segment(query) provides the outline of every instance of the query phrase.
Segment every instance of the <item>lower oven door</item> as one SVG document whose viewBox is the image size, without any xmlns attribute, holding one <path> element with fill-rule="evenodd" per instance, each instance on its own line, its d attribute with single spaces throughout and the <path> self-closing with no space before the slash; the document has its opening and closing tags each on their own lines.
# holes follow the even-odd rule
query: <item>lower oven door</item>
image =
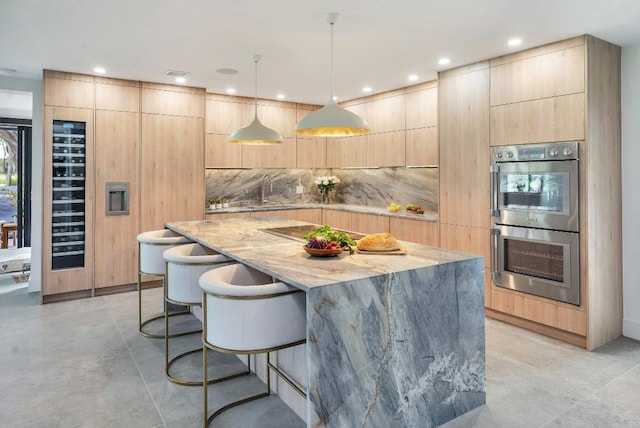
<svg viewBox="0 0 640 428">
<path fill-rule="evenodd" d="M 497 226 L 493 231 L 493 283 L 498 286 L 576 305 L 580 305 L 579 257 L 579 233 L 564 232 L 509 226 Z"/>
</svg>

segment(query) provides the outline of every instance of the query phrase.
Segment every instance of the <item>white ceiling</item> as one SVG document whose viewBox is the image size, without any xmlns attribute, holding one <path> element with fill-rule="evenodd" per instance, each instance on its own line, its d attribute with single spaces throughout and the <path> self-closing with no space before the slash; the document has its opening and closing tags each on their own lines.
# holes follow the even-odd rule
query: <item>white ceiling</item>
<svg viewBox="0 0 640 428">
<path fill-rule="evenodd" d="M 172 79 L 162 74 L 169 69 L 191 72 L 187 85 L 206 88 L 208 92 L 224 93 L 228 86 L 236 87 L 237 95 L 254 96 L 253 54 L 260 54 L 258 97 L 274 99 L 282 91 L 290 101 L 324 104 L 329 98 L 330 28 L 325 19 L 327 12 L 340 13 L 335 28 L 335 93 L 340 101 L 363 96 L 362 87 L 369 84 L 375 93 L 410 85 L 406 76 L 416 72 L 422 82 L 435 79 L 439 70 L 458 66 L 586 33 L 622 46 L 640 42 L 640 0 L 316 0 L 55 0 L 0 0 L 0 68 L 16 69 L 18 77 L 39 78 L 42 68 L 92 74 L 96 65 L 107 68 L 107 76 L 145 81 L 173 83 Z M 519 48 L 507 47 L 507 39 L 518 36 L 524 40 Z M 222 67 L 240 70 L 237 75 L 223 75 L 215 72 Z M 437 66 L 441 56 L 448 56 L 452 61 L 447 67 Z"/>
</svg>

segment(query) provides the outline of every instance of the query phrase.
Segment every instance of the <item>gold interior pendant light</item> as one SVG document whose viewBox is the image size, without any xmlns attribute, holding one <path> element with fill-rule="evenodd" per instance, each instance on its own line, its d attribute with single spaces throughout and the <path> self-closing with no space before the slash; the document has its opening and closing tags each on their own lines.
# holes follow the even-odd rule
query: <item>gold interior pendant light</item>
<svg viewBox="0 0 640 428">
<path fill-rule="evenodd" d="M 333 68 L 333 27 L 337 19 L 337 13 L 331 13 L 327 15 L 327 21 L 330 25 L 331 29 L 331 96 L 329 101 L 325 106 L 318 110 L 313 112 L 305 117 L 296 125 L 295 130 L 296 134 L 300 135 L 315 136 L 338 137 L 367 134 L 371 132 L 370 128 L 364 119 L 352 112 L 338 106 L 334 97 Z"/>
<path fill-rule="evenodd" d="M 255 104 L 254 109 L 254 119 L 250 124 L 237 130 L 228 137 L 228 142 L 234 144 L 257 145 L 266 145 L 279 144 L 283 143 L 283 137 L 276 131 L 265 126 L 259 121 L 257 113 L 257 98 L 258 76 L 258 63 L 261 59 L 261 55 L 254 55 L 253 58 L 255 65 L 255 91 L 254 100 Z"/>
</svg>

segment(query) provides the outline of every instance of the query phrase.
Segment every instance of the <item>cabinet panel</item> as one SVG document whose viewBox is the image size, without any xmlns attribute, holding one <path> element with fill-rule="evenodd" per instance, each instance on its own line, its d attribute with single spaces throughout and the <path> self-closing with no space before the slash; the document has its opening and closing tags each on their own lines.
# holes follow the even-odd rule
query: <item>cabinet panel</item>
<svg viewBox="0 0 640 428">
<path fill-rule="evenodd" d="M 354 167 L 367 167 L 367 147 L 369 135 L 358 136 L 339 138 L 327 138 L 327 168 Z"/>
<path fill-rule="evenodd" d="M 408 129 L 406 132 L 406 166 L 437 166 L 439 161 L 438 138 L 438 127 L 428 127 L 430 128 Z"/>
<path fill-rule="evenodd" d="M 440 157 L 439 167 L 440 181 L 440 223 L 467 226 L 489 228 L 490 222 L 489 210 L 490 204 L 489 173 L 490 160 L 489 143 L 489 70 L 486 62 L 440 74 L 439 89 L 439 135 Z"/>
<path fill-rule="evenodd" d="M 128 112 L 139 112 L 140 108 L 140 90 L 138 86 L 124 86 L 107 83 L 96 83 L 95 87 L 96 107 L 97 110 L 110 110 Z"/>
<path fill-rule="evenodd" d="M 347 230 L 352 231 L 351 213 L 346 211 L 342 211 L 327 209 L 322 209 L 322 225 L 329 225 L 334 228 Z"/>
<path fill-rule="evenodd" d="M 227 141 L 229 135 L 211 134 L 206 134 L 205 139 L 205 164 L 206 168 L 242 168 L 242 153 L 243 145 L 231 144 Z"/>
<path fill-rule="evenodd" d="M 94 97 L 93 82 L 91 76 L 86 76 L 89 80 L 75 80 L 51 78 L 45 78 L 44 83 L 44 95 L 45 105 L 75 108 L 82 108 L 93 109 L 94 105 Z"/>
<path fill-rule="evenodd" d="M 327 137 L 308 138 L 299 136 L 297 138 L 296 152 L 297 160 L 296 164 L 297 168 L 327 168 Z M 297 111 L 297 122 L 313 111 L 313 110 L 298 108 Z"/>
<path fill-rule="evenodd" d="M 496 66 L 491 68 L 491 106 L 506 104 L 584 92 L 585 88 L 585 46 L 575 46 L 570 48 L 556 51 Z"/>
<path fill-rule="evenodd" d="M 389 217 L 385 216 L 356 213 L 351 213 L 351 223 L 352 231 L 368 234 L 389 232 Z"/>
<path fill-rule="evenodd" d="M 285 138 L 294 138 L 296 135 L 294 131 L 296 123 L 296 109 L 294 108 L 285 107 L 270 105 L 261 105 L 259 102 L 258 107 L 258 118 L 264 125 L 277 131 Z"/>
<path fill-rule="evenodd" d="M 383 167 L 404 166 L 406 161 L 405 156 L 406 145 L 405 144 L 405 130 L 372 134 L 367 137 L 367 144 L 366 151 L 368 167 Z"/>
<path fill-rule="evenodd" d="M 203 141 L 204 137 L 204 119 L 196 118 L 142 114 L 141 188 L 145 190 L 141 194 L 141 231 L 161 229 L 165 222 L 202 219 L 204 215 L 202 205 L 205 199 Z"/>
<path fill-rule="evenodd" d="M 96 174 L 95 227 L 94 231 L 96 243 L 95 256 L 94 288 L 136 283 L 137 278 L 138 258 L 136 235 L 140 232 L 137 213 L 139 209 L 139 190 L 138 181 L 140 117 L 139 113 L 96 110 L 96 135 L 95 166 Z M 105 215 L 106 193 L 105 187 L 107 182 L 129 182 L 129 215 L 109 216 Z M 129 91 L 124 91 L 123 95 L 127 97 Z"/>
<path fill-rule="evenodd" d="M 583 93 L 575 94 L 500 106 L 491 107 L 491 145 L 504 145 L 573 140 L 581 140 L 585 138 L 585 99 Z"/>
<path fill-rule="evenodd" d="M 283 144 L 269 145 L 248 145 L 242 146 L 242 162 L 243 168 L 296 168 L 296 138 L 284 138 Z"/>
<path fill-rule="evenodd" d="M 431 88 L 414 92 L 408 92 L 405 96 L 406 120 L 406 129 L 432 127 L 437 126 L 437 87 Z"/>
<path fill-rule="evenodd" d="M 94 238 L 91 232 L 94 227 L 94 184 L 92 164 L 94 157 L 94 134 L 93 111 L 89 109 L 54 107 L 47 106 L 44 110 L 44 150 L 43 223 L 42 296 L 92 289 L 93 283 Z M 60 121 L 83 124 L 84 130 L 76 132 L 69 127 L 70 133 L 79 137 L 69 137 L 58 136 L 60 131 L 54 130 L 54 121 Z M 63 261 L 63 257 L 68 259 L 69 263 Z M 72 265 L 80 267 L 63 267 Z M 61 156 L 68 160 L 62 161 Z"/>
<path fill-rule="evenodd" d="M 493 287 L 491 297 L 492 301 L 491 306 L 492 309 L 556 328 L 583 336 L 587 336 L 587 313 L 580 310 L 560 305 L 555 302 L 534 299 L 523 293 L 518 293 Z"/>
<path fill-rule="evenodd" d="M 438 223 L 407 219 L 394 217 L 390 217 L 389 222 L 389 233 L 399 240 L 417 243 L 430 246 L 439 247 L 439 230 Z"/>
<path fill-rule="evenodd" d="M 227 136 L 242 127 L 248 124 L 243 122 L 245 108 L 247 107 L 245 103 L 206 99 L 206 134 L 222 134 Z"/>
<path fill-rule="evenodd" d="M 372 101 L 367 104 L 367 115 L 370 119 L 369 124 L 372 128 L 373 133 L 396 131 L 405 129 L 405 96 L 404 94 Z"/>
<path fill-rule="evenodd" d="M 204 90 L 200 93 L 182 92 L 175 90 L 171 86 L 171 90 L 165 89 L 153 89 L 144 87 L 148 85 L 143 84 L 142 95 L 142 112 L 154 114 L 165 115 L 183 116 L 200 118 L 204 118 L 205 107 L 204 96 Z"/>
<path fill-rule="evenodd" d="M 278 217 L 295 220 L 303 221 L 315 224 L 320 224 L 322 215 L 321 213 L 321 209 L 299 209 L 295 210 L 276 210 L 252 212 L 250 217 Z"/>
<path fill-rule="evenodd" d="M 484 266 L 490 269 L 491 265 L 490 253 L 491 249 L 490 244 L 490 228 L 467 227 L 440 223 L 440 245 L 442 248 L 460 251 L 475 254 L 484 257 Z"/>
</svg>

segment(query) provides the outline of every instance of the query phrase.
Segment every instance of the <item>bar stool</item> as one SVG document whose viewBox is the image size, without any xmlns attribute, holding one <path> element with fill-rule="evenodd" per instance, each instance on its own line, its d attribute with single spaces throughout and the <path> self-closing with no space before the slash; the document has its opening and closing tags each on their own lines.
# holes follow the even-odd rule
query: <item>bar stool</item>
<svg viewBox="0 0 640 428">
<path fill-rule="evenodd" d="M 206 426 L 217 416 L 232 407 L 270 395 L 270 373 L 271 369 L 306 399 L 306 392 L 285 374 L 270 362 L 270 352 L 306 343 L 306 318 L 305 295 L 303 291 L 282 282 L 276 282 L 268 275 L 241 264 L 234 264 L 211 270 L 201 276 L 199 282 L 203 292 L 203 384 L 207 377 L 207 349 L 225 353 L 254 355 L 266 352 L 266 391 L 231 403 L 208 415 L 208 387 L 204 384 L 204 425 Z"/>
<path fill-rule="evenodd" d="M 141 335 L 151 338 L 164 338 L 164 334 L 154 334 L 144 331 L 144 327 L 150 322 L 164 318 L 164 314 L 153 317 L 142 322 L 142 298 L 141 275 L 161 276 L 163 281 L 163 288 L 166 286 L 165 281 L 165 263 L 163 257 L 163 252 L 171 247 L 192 242 L 191 240 L 168 229 L 162 229 L 142 233 L 137 236 L 139 247 L 139 267 L 137 287 L 138 289 L 139 317 L 139 331 Z M 186 332 L 172 335 L 171 337 L 176 337 L 192 333 Z M 170 313 L 171 316 L 184 314 L 189 312 Z"/>
<path fill-rule="evenodd" d="M 169 321 L 169 304 L 187 307 L 196 306 L 202 306 L 202 293 L 198 282 L 200 275 L 213 268 L 227 265 L 231 263 L 231 259 L 211 249 L 196 243 L 191 243 L 172 247 L 163 252 L 163 256 L 166 263 L 166 284 L 164 296 L 165 334 L 165 375 L 172 382 L 180 385 L 191 386 L 201 386 L 203 381 L 190 381 L 178 378 L 170 374 L 171 365 L 178 360 L 191 354 L 202 351 L 202 347 L 182 353 L 169 360 L 169 340 L 170 336 Z M 207 383 L 213 383 L 220 380 L 212 380 Z M 194 332 L 200 333 L 202 329 Z"/>
</svg>

